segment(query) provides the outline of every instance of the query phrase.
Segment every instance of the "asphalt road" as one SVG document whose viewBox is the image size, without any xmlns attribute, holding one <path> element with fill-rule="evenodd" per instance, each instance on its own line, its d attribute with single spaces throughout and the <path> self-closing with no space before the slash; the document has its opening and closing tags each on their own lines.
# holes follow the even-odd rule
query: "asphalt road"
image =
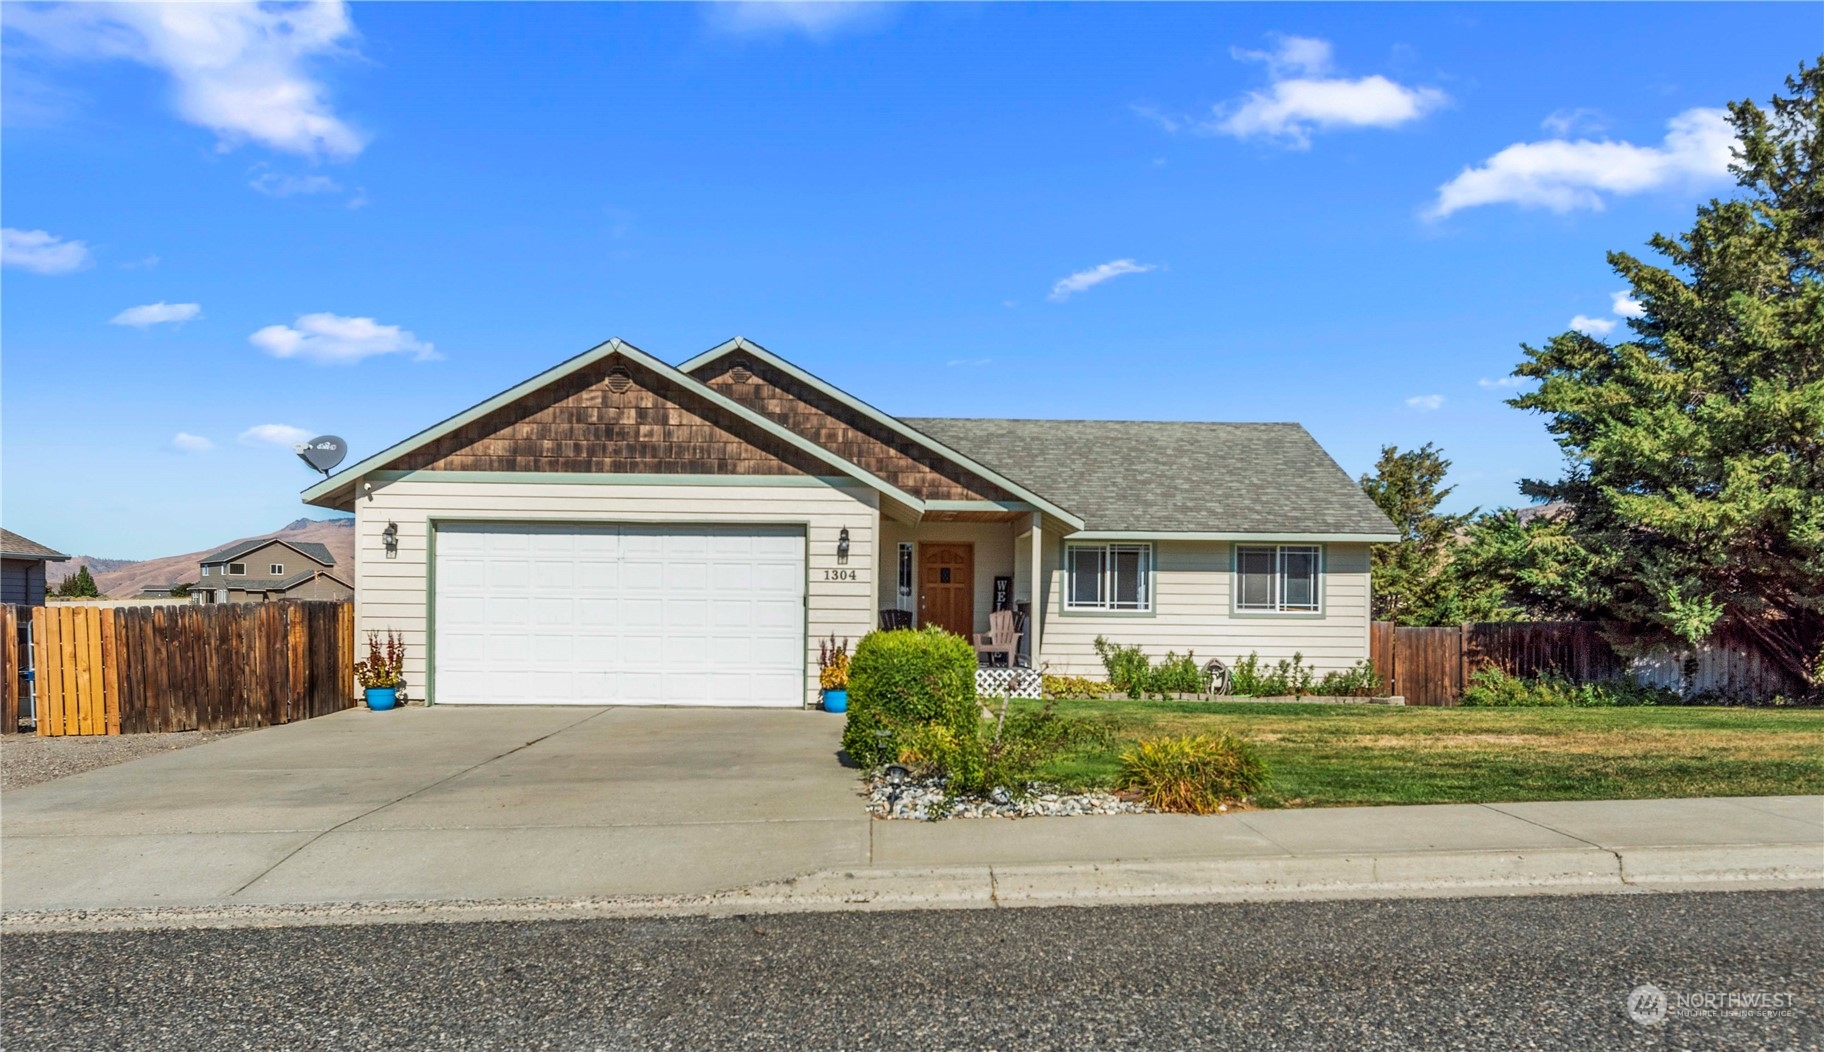
<svg viewBox="0 0 1824 1052">
<path fill-rule="evenodd" d="M 1824 891 L 1716 894 L 1456 899 L 938 912 L 808 914 L 749 918 L 445 924 L 11 935 L 1 938 L 5 1049 L 625 1049 L 1283 1049 L 1566 1048 L 1818 1049 L 1824 1038 Z M 1784 1004 L 1750 1015 L 1702 1014 L 1675 1004 L 1679 994 L 1748 992 L 1788 995 Z M 1675 999 L 1672 1014 L 1656 1027 L 1632 1022 L 1624 1004 L 1630 989 L 1651 981 Z"/>
</svg>

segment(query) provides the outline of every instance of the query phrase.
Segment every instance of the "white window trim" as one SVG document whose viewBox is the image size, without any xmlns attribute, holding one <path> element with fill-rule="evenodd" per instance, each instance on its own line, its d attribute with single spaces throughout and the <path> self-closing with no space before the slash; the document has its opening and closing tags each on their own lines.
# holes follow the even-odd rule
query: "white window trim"
<svg viewBox="0 0 1824 1052">
<path fill-rule="evenodd" d="M 279 577 L 284 575 L 284 568 L 283 564 L 277 563 L 271 563 L 269 566 L 269 576 L 274 577 Z"/>
<path fill-rule="evenodd" d="M 1110 542 L 1066 543 L 1064 557 L 1064 586 L 1062 592 L 1063 610 L 1069 613 L 1095 613 L 1119 615 L 1150 614 L 1154 612 L 1155 549 L 1153 544 L 1146 542 Z M 1143 552 L 1143 566 L 1140 585 L 1142 601 L 1138 606 L 1114 606 L 1114 553 L 1123 549 Z M 1102 602 L 1091 604 L 1078 604 L 1074 598 L 1077 591 L 1074 587 L 1075 565 L 1074 552 L 1079 550 L 1098 550 L 1104 553 L 1102 576 L 1099 592 L 1104 598 Z"/>
<path fill-rule="evenodd" d="M 245 576 L 246 572 L 244 563 L 229 562 L 225 565 L 224 572 L 224 576 Z M 234 568 L 241 567 L 238 571 Z"/>
<path fill-rule="evenodd" d="M 208 564 L 201 567 L 201 576 L 206 577 L 211 576 L 211 568 Z"/>
<path fill-rule="evenodd" d="M 1271 617 L 1323 617 L 1326 613 L 1326 597 L 1327 553 L 1323 544 L 1274 542 L 1255 544 L 1237 544 L 1232 546 L 1231 587 L 1231 609 L 1236 615 Z M 1271 606 L 1252 606 L 1243 604 L 1241 558 L 1243 550 L 1271 550 L 1274 555 L 1274 570 L 1272 578 L 1273 601 Z M 1313 606 L 1287 607 L 1284 603 L 1285 553 L 1289 550 L 1314 552 L 1316 563 L 1313 585 L 1315 602 Z"/>
</svg>

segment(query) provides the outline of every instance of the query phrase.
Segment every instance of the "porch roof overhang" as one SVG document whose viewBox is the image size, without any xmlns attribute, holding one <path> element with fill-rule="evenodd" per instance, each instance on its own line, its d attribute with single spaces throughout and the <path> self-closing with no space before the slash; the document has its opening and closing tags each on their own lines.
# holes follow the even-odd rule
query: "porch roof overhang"
<svg viewBox="0 0 1824 1052">
<path fill-rule="evenodd" d="M 743 337 L 738 336 L 682 363 L 677 369 L 686 374 L 737 351 L 761 360 L 874 422 L 905 438 L 916 442 L 945 458 L 1022 498 L 1022 503 L 1042 512 L 1073 530 L 1081 530 L 1086 523 L 1080 516 L 1047 500 L 1027 487 L 1001 474 L 801 368 Z M 932 503 L 1000 504 L 1004 502 L 927 502 Z"/>
<path fill-rule="evenodd" d="M 694 395 L 767 434 L 798 449 L 833 468 L 837 474 L 853 480 L 878 493 L 882 512 L 895 518 L 915 520 L 926 511 L 926 503 L 838 455 L 725 396 L 686 373 L 617 338 L 613 338 L 328 477 L 301 492 L 303 502 L 346 511 L 353 507 L 362 478 L 377 474 L 388 463 L 606 357 L 616 354 L 677 384 Z M 436 477 L 436 472 L 422 472 L 427 477 Z"/>
</svg>

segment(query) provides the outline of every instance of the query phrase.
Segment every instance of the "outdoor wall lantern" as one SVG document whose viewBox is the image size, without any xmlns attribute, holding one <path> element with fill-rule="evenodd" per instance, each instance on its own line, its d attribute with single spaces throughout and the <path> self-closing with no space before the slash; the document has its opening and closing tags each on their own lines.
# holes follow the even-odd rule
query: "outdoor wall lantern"
<svg viewBox="0 0 1824 1052">
<path fill-rule="evenodd" d="M 391 559 L 396 558 L 398 547 L 398 528 L 395 522 L 390 521 L 382 531 L 381 538 L 386 558 Z"/>
<path fill-rule="evenodd" d="M 839 564 L 847 564 L 850 550 L 850 536 L 846 526 L 840 530 L 837 546 L 837 560 Z"/>
</svg>

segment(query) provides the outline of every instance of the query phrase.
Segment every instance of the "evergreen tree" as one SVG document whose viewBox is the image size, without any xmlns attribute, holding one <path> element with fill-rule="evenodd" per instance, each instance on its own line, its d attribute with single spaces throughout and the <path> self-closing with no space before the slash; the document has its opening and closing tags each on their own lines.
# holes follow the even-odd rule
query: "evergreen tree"
<svg viewBox="0 0 1824 1052">
<path fill-rule="evenodd" d="M 1437 447 L 1429 443 L 1417 450 L 1400 451 L 1396 446 L 1384 446 L 1374 474 L 1361 477 L 1360 486 L 1393 522 L 1402 539 L 1397 544 L 1375 546 L 1371 558 L 1374 618 L 1409 625 L 1435 625 L 1494 619 L 1502 614 L 1501 588 L 1463 575 L 1454 564 L 1454 554 L 1466 525 L 1475 518 L 1475 511 L 1452 515 L 1437 510 L 1455 487 L 1443 486 L 1450 464 Z"/>
<path fill-rule="evenodd" d="M 66 576 L 56 589 L 55 594 L 60 597 L 73 598 L 100 598 L 101 594 L 87 566 L 83 564 L 75 574 Z"/>
<path fill-rule="evenodd" d="M 1527 352 L 1515 374 L 1539 380 L 1539 387 L 1509 403 L 1541 414 L 1570 462 L 1562 479 L 1522 484 L 1528 494 L 1569 503 L 1566 558 L 1533 574 L 1547 599 L 1579 614 L 1631 622 L 1653 642 L 1693 644 L 1719 636 L 1753 643 L 1765 655 L 1814 686 L 1824 683 L 1824 287 L 1819 268 L 1824 236 L 1824 123 L 1820 119 L 1821 66 L 1802 66 L 1768 111 L 1746 101 L 1728 107 L 1739 139 L 1733 166 L 1741 192 L 1703 205 L 1690 232 L 1649 241 L 1667 265 L 1654 266 L 1619 251 L 1608 256 L 1611 267 L 1627 281 L 1643 315 L 1629 322 L 1632 338 L 1612 344 L 1571 331 Z"/>
</svg>

